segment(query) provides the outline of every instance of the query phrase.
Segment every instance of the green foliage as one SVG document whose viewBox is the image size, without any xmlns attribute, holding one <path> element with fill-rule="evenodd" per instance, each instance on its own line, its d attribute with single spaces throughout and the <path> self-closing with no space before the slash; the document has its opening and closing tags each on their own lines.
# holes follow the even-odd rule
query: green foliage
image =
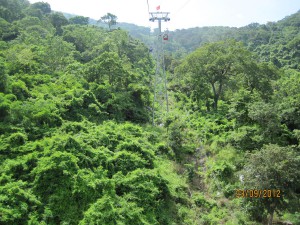
<svg viewBox="0 0 300 225">
<path fill-rule="evenodd" d="M 285 123 L 290 130 L 298 129 L 300 128 L 300 124 L 299 117 L 296 115 L 299 115 L 299 101 L 300 97 L 299 92 L 300 88 L 299 81 L 299 72 L 292 70 L 287 70 L 284 75 L 280 78 L 276 84 L 276 92 L 274 96 L 274 99 L 281 99 L 283 100 L 278 103 L 278 107 L 280 112 L 280 117 L 281 121 Z"/>
<path fill-rule="evenodd" d="M 25 135 L 21 133 L 16 133 L 12 134 L 9 138 L 9 140 L 10 146 L 14 147 L 25 144 L 25 143 L 27 139 L 26 135 Z"/>
<path fill-rule="evenodd" d="M 43 16 L 51 13 L 51 7 L 48 3 L 42 2 L 37 2 L 32 4 L 24 10 L 24 13 L 27 15 L 41 19 L 43 18 Z"/>
<path fill-rule="evenodd" d="M 47 14 L 51 13 L 51 5 L 50 7 L 49 3 L 41 2 L 35 2 L 37 3 L 33 3 L 30 7 L 32 7 L 32 8 L 40 10 L 43 14 Z"/>
<path fill-rule="evenodd" d="M 69 22 L 72 24 L 87 25 L 89 24 L 89 18 L 87 17 L 80 16 L 76 16 L 71 18 L 70 17 Z"/>
<path fill-rule="evenodd" d="M 210 111 L 210 107 L 217 111 L 218 107 L 218 103 L 220 99 L 224 99 L 226 89 L 233 90 L 242 84 L 242 80 L 246 80 L 246 88 L 250 88 L 251 92 L 256 87 L 258 83 L 264 81 L 249 81 L 256 75 L 252 71 L 256 65 L 251 58 L 251 53 L 245 50 L 245 49 L 241 44 L 231 40 L 224 42 L 219 42 L 205 45 L 187 57 L 187 58 L 178 69 L 177 73 L 188 74 L 187 84 L 191 87 L 198 102 L 203 97 L 208 111 Z M 209 103 L 211 98 L 213 100 L 213 104 Z"/>
<path fill-rule="evenodd" d="M 210 158 L 207 162 L 207 172 L 206 174 L 210 187 L 214 194 L 219 193 L 216 195 L 223 195 L 227 198 L 234 196 L 234 191 L 237 185 L 238 180 L 236 174 L 235 176 L 236 171 L 241 170 L 243 163 L 243 157 L 244 155 L 240 153 L 231 146 L 227 146 L 222 149 L 214 156 Z"/>
<path fill-rule="evenodd" d="M 27 88 L 25 83 L 23 81 L 19 80 L 15 82 L 14 81 L 11 85 L 11 90 L 13 95 L 14 94 L 17 98 L 19 100 L 24 100 L 30 96 L 28 88 Z"/>
<path fill-rule="evenodd" d="M 142 168 L 146 167 L 147 164 L 145 160 L 137 154 L 135 153 L 131 153 L 125 150 L 126 151 L 120 151 L 115 154 L 110 160 L 109 163 L 110 163 L 114 166 L 113 167 L 111 170 L 112 174 L 113 173 L 120 171 L 124 173 L 125 174 L 138 168 Z"/>
<path fill-rule="evenodd" d="M 300 157 L 298 151 L 290 147 L 280 147 L 277 145 L 270 144 L 265 146 L 260 150 L 247 155 L 244 170 L 242 171 L 245 189 L 266 190 L 280 190 L 280 197 L 268 198 L 251 198 L 245 199 L 253 203 L 253 214 L 255 210 L 262 209 L 266 210 L 269 214 L 273 215 L 273 213 L 283 209 L 292 211 L 296 209 L 297 201 L 298 196 L 299 184 L 298 180 L 300 175 L 299 164 Z"/>
<path fill-rule="evenodd" d="M 111 29 L 117 20 L 116 16 L 109 14 L 102 18 L 108 25 L 110 30 L 88 24 L 97 22 L 81 16 L 73 16 L 52 12 L 49 4 L 42 2 L 31 4 L 24 0 L 2 0 L 0 10 L 0 224 L 203 224 L 254 224 L 253 220 L 262 221 L 269 215 L 275 214 L 275 219 L 297 221 L 299 204 L 299 153 L 300 130 L 299 113 L 299 12 L 278 22 L 264 25 L 254 24 L 241 28 L 208 27 L 174 31 L 164 48 L 171 52 L 164 56 L 167 71 L 170 111 L 166 118 L 159 118 L 163 126 L 156 127 L 149 124 L 152 111 L 154 60 L 147 46 L 121 29 Z M 234 199 L 235 189 L 280 189 L 284 195 L 281 199 Z M 120 27 L 130 28 L 130 32 L 150 45 L 153 41 L 149 29 L 128 24 L 120 23 Z M 186 52 L 197 50 L 184 58 Z"/>
<path fill-rule="evenodd" d="M 27 16 L 21 20 L 15 22 L 15 29 L 17 29 L 19 35 L 17 39 L 22 41 L 29 45 L 40 45 L 43 40 L 41 40 L 47 38 L 47 34 L 52 34 L 56 31 L 52 24 L 47 21 L 44 17 L 40 18 L 33 16 Z"/>
<path fill-rule="evenodd" d="M 80 26 L 71 24 L 63 27 L 63 36 L 64 40 L 75 45 L 77 51 L 82 52 L 86 51 L 85 55 L 86 54 L 91 54 L 91 52 L 95 51 L 95 47 L 99 44 L 104 41 L 104 32 L 100 29 L 93 28 L 88 26 Z M 88 61 L 84 59 L 83 59 L 83 61 Z"/>
<path fill-rule="evenodd" d="M 6 57 L 8 60 L 7 66 L 9 74 L 22 73 L 34 73 L 34 71 L 36 71 L 37 64 L 36 60 L 35 55 L 31 46 L 27 46 L 24 44 L 17 45 L 17 44 L 6 51 Z"/>
<path fill-rule="evenodd" d="M 13 96 L 11 95 L 5 95 L 2 93 L 0 93 L 0 120 L 1 122 L 5 120 L 5 118 L 7 118 L 9 114 L 10 110 L 10 108 L 11 100 Z"/>
<path fill-rule="evenodd" d="M 136 201 L 138 206 L 144 209 L 145 216 L 153 220 L 150 224 L 157 224 L 161 219 L 163 222 L 164 218 L 157 212 L 166 211 L 164 208 L 166 206 L 167 200 L 169 197 L 169 192 L 166 180 L 164 180 L 156 171 L 148 170 L 144 170 L 138 169 L 130 173 L 124 178 L 121 174 L 117 174 L 113 177 L 116 181 L 116 193 L 119 195 L 128 196 L 128 198 Z"/>
<path fill-rule="evenodd" d="M 101 83 L 105 80 L 108 80 L 109 84 L 113 86 L 120 87 L 124 83 L 121 81 L 124 80 L 126 75 L 120 60 L 117 55 L 118 54 L 114 53 L 105 52 L 89 63 L 89 65 L 86 73 L 87 75 L 87 80 L 90 82 L 94 82 Z M 124 77 L 122 80 L 122 76 L 124 76 Z"/>
<path fill-rule="evenodd" d="M 179 160 L 184 152 L 183 144 L 184 142 L 184 138 L 182 134 L 184 129 L 184 124 L 183 124 L 179 122 L 175 122 L 174 124 L 173 122 L 169 129 L 169 145 L 174 152 L 175 155 Z"/>
<path fill-rule="evenodd" d="M 4 19 L 9 22 L 14 22 L 12 21 L 17 20 L 23 18 L 24 14 L 23 14 L 22 10 L 28 6 L 29 6 L 29 2 L 26 0 L 1 0 L 0 17 Z"/>
<path fill-rule="evenodd" d="M 41 203 L 28 187 L 28 183 L 20 180 L 18 181 L 13 180 L 11 177 L 2 174 L 0 178 L 0 206 L 1 216 L 0 220 L 1 224 L 9 224 L 16 223 L 21 224 L 36 210 L 40 207 Z"/>
<path fill-rule="evenodd" d="M 134 202 L 130 201 L 130 198 L 125 198 L 114 196 L 105 195 L 91 206 L 85 214 L 84 218 L 79 224 L 111 224 L 131 224 L 135 225 L 142 224 L 153 224 L 143 213 L 143 209 L 137 206 Z"/>
<path fill-rule="evenodd" d="M 201 27 L 185 29 L 180 29 L 170 32 L 171 38 L 166 45 L 167 50 L 172 52 L 175 55 L 179 55 L 184 58 L 185 54 L 193 51 L 207 43 L 222 41 L 229 39 L 234 39 L 243 42 L 249 50 L 258 53 L 261 60 L 274 63 L 278 67 L 286 67 L 295 69 L 299 69 L 299 50 L 298 46 L 299 34 L 299 17 L 300 11 L 277 22 L 270 22 L 261 25 L 256 22 L 240 28 L 230 27 Z"/>
<path fill-rule="evenodd" d="M 56 12 L 54 13 L 53 13 L 49 15 L 49 19 L 51 23 L 55 28 L 56 30 L 56 34 L 61 35 L 63 31 L 62 28 L 64 26 L 68 24 L 69 22 L 64 16 L 62 13 Z"/>
<path fill-rule="evenodd" d="M 193 195 L 193 200 L 198 207 L 201 207 L 207 210 L 208 210 L 212 209 L 215 205 L 216 204 L 211 201 L 207 200 L 207 198 L 201 194 L 200 193 L 198 194 L 194 196 Z"/>
<path fill-rule="evenodd" d="M 117 16 L 114 15 L 110 13 L 105 14 L 107 15 L 102 16 L 98 22 L 103 22 L 108 25 L 109 30 L 111 30 L 111 28 L 112 26 L 117 24 Z"/>
<path fill-rule="evenodd" d="M 5 63 L 2 57 L 0 59 L 0 92 L 5 92 L 7 88 L 8 80 L 7 72 L 5 67 Z"/>
<path fill-rule="evenodd" d="M 51 72 L 60 71 L 65 71 L 66 68 L 68 64 L 70 64 L 74 62 L 74 58 L 73 56 L 75 52 L 75 50 L 74 46 L 70 43 L 63 41 L 61 37 L 52 37 L 47 40 L 48 42 L 47 46 L 43 55 L 42 54 L 42 59 L 44 63 L 46 66 L 47 71 Z"/>
</svg>

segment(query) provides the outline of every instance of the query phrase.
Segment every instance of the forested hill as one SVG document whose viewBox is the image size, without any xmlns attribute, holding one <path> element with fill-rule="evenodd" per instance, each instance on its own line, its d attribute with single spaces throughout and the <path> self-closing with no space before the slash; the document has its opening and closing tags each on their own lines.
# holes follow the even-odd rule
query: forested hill
<svg viewBox="0 0 300 225">
<path fill-rule="evenodd" d="M 256 52 L 260 56 L 261 60 L 268 61 L 272 61 L 276 66 L 280 67 L 287 66 L 291 68 L 299 68 L 299 50 L 298 48 L 300 37 L 299 25 L 300 21 L 300 10 L 297 13 L 290 15 L 279 21 L 275 22 L 269 22 L 265 24 L 252 23 L 246 26 L 238 28 L 232 27 L 199 27 L 186 29 L 182 29 L 168 32 L 169 36 L 169 41 L 165 43 L 165 49 L 176 58 L 182 57 L 207 43 L 225 40 L 231 38 L 244 43 L 249 50 Z M 121 22 L 114 26 L 128 31 L 129 34 L 145 43 L 148 47 L 153 48 L 155 39 L 155 33 L 150 32 L 150 28 L 128 23 Z M 93 19 L 89 19 L 89 24 L 105 27 L 105 23 L 99 23 Z M 67 13 L 63 13 L 67 18 L 71 18 L 77 16 Z"/>
<path fill-rule="evenodd" d="M 225 27 L 202 27 L 177 30 L 169 32 L 170 40 L 166 45 L 166 48 L 171 52 L 175 52 L 180 55 L 193 51 L 200 46 L 206 43 L 224 40 L 232 38 L 238 41 L 242 41 L 247 47 L 250 50 L 258 53 L 263 60 L 270 61 L 270 60 L 279 67 L 287 65 L 290 67 L 299 69 L 299 49 L 300 31 L 299 27 L 300 21 L 300 10 L 298 12 L 283 19 L 277 22 L 269 22 L 266 24 L 253 23 L 241 28 Z"/>
<path fill-rule="evenodd" d="M 122 22 L 117 21 L 117 24 L 112 28 L 117 29 L 122 29 L 128 31 L 131 36 L 144 42 L 149 45 L 153 42 L 153 40 L 149 38 L 151 34 L 151 30 L 149 27 L 141 26 L 134 24 L 130 23 Z M 101 22 L 100 17 L 100 15 L 98 20 L 90 18 L 88 18 L 88 21 L 90 25 L 101 26 L 99 27 L 107 28 L 107 25 L 103 22 Z M 67 13 L 63 12 L 64 16 L 68 19 L 74 18 L 78 17 L 78 15 Z"/>
<path fill-rule="evenodd" d="M 122 29 L 109 29 L 89 24 L 88 18 L 80 16 L 66 18 L 63 13 L 53 12 L 49 4 L 42 2 L 31 4 L 26 0 L 0 0 L 0 225 L 22 224 L 141 225 L 190 225 L 225 224 L 229 225 L 284 224 L 300 225 L 300 83 L 299 60 L 299 12 L 279 22 L 265 25 L 253 24 L 243 28 L 199 28 L 172 32 L 165 48 L 171 50 L 165 57 L 168 81 L 169 111 L 167 115 L 155 114 L 153 126 L 151 115 L 163 108 L 158 102 L 153 103 L 155 61 L 146 44 L 134 38 Z M 142 32 L 135 31 L 147 43 L 153 39 Z M 180 39 L 180 33 L 193 30 L 194 35 Z"/>
</svg>

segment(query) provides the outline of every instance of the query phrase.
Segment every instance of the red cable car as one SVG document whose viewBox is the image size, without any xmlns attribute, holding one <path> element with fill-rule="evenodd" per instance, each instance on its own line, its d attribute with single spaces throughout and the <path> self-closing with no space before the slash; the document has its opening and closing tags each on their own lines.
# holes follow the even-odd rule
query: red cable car
<svg viewBox="0 0 300 225">
<path fill-rule="evenodd" d="M 163 40 L 167 40 L 166 41 L 168 40 L 168 35 L 169 34 L 165 33 L 163 35 Z"/>
</svg>

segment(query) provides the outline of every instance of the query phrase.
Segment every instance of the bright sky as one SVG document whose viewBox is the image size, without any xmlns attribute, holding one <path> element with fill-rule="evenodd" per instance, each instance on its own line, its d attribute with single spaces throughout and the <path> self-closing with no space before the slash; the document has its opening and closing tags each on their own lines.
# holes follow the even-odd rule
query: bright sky
<svg viewBox="0 0 300 225">
<path fill-rule="evenodd" d="M 277 21 L 287 16 L 300 10 L 300 0 L 148 0 L 149 4 L 150 12 L 157 12 L 156 7 L 160 4 L 160 11 L 166 12 L 170 12 L 170 21 L 162 24 L 162 28 L 171 30 L 195 27 L 210 26 L 224 26 L 239 27 L 247 25 L 253 22 L 257 22 L 261 24 L 272 21 Z M 147 0 L 28 0 L 32 3 L 41 1 L 48 2 L 51 6 L 52 10 L 80 15 L 92 18 L 97 20 L 108 12 L 112 13 L 118 17 L 118 22 L 126 22 L 153 28 L 157 27 L 157 23 L 149 22 L 149 18 Z"/>
</svg>

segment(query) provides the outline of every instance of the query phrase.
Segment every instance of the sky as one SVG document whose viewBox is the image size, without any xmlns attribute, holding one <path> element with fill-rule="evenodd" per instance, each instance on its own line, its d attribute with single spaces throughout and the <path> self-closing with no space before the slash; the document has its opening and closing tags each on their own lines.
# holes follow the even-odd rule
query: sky
<svg viewBox="0 0 300 225">
<path fill-rule="evenodd" d="M 269 22 L 275 22 L 283 18 L 300 10 L 300 0 L 147 0 L 60 0 L 28 0 L 32 3 L 41 1 L 50 3 L 52 10 L 74 14 L 92 18 L 98 20 L 102 16 L 109 12 L 117 16 L 119 22 L 126 22 L 153 28 L 157 27 L 157 23 L 149 22 L 148 3 L 150 12 L 157 12 L 156 7 L 160 5 L 160 11 L 165 12 L 169 12 L 170 21 L 162 23 L 162 29 L 174 30 L 179 29 L 185 29 L 193 27 L 214 26 L 221 26 L 240 27 L 255 22 L 262 24 Z"/>
</svg>

